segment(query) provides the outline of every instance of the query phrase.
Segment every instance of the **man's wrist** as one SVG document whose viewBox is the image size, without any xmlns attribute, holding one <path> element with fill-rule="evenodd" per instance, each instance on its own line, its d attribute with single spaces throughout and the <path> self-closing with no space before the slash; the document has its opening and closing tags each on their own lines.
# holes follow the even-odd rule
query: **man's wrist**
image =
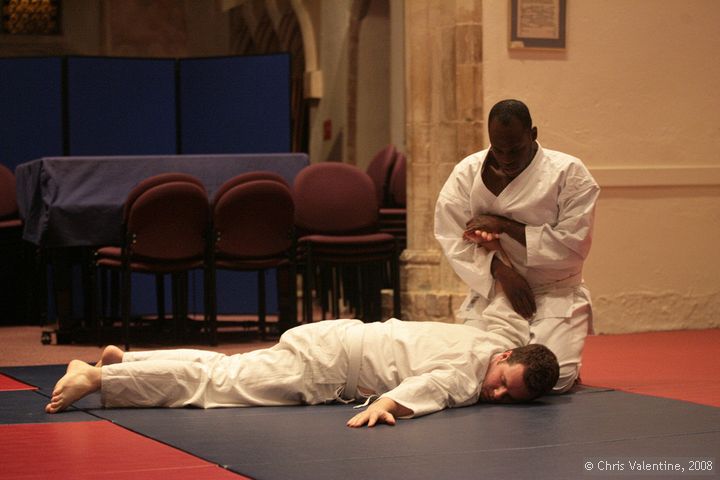
<svg viewBox="0 0 720 480">
<path fill-rule="evenodd" d="M 508 235 L 523 245 L 526 245 L 525 230 L 526 225 L 511 219 L 503 217 L 501 222 L 501 226 L 502 232 Z"/>
</svg>

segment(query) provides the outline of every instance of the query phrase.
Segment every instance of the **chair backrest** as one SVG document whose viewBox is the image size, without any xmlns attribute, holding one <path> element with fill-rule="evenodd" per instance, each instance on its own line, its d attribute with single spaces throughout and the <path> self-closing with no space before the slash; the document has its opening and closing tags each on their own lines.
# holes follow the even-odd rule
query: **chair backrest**
<svg viewBox="0 0 720 480">
<path fill-rule="evenodd" d="M 373 158 L 366 169 L 366 173 L 370 176 L 374 183 L 377 197 L 378 205 L 382 207 L 386 205 L 389 198 L 389 185 L 394 163 L 396 160 L 397 151 L 394 145 L 388 145 L 377 153 Z"/>
<path fill-rule="evenodd" d="M 229 188 L 223 190 L 221 195 L 214 200 L 212 213 L 215 236 L 215 255 L 245 258 L 270 257 L 285 254 L 292 247 L 294 220 L 294 202 L 292 194 L 288 186 L 273 179 L 263 179 L 238 183 Z"/>
<path fill-rule="evenodd" d="M 197 178 L 189 174 L 174 172 L 169 172 L 156 175 L 146 178 L 141 181 L 131 190 L 126 199 L 124 206 L 124 212 L 123 217 L 126 222 L 127 220 L 127 216 L 130 208 L 138 197 L 144 193 L 147 190 L 161 184 L 173 182 L 183 182 L 195 184 L 205 191 L 205 188 L 202 182 Z"/>
<path fill-rule="evenodd" d="M 0 164 L 0 218 L 11 217 L 17 216 L 18 209 L 16 195 L 16 182 L 14 174 L 10 169 Z"/>
<path fill-rule="evenodd" d="M 289 185 L 285 179 L 280 175 L 274 172 L 266 171 L 254 171 L 237 175 L 223 183 L 214 195 L 213 204 L 229 190 L 235 186 L 244 183 L 257 180 L 269 180 L 281 183 L 289 189 Z"/>
<path fill-rule="evenodd" d="M 295 210 L 295 224 L 302 233 L 339 234 L 356 234 L 376 231 L 378 219 L 378 203 L 374 185 L 369 175 L 354 165 L 331 162 L 312 164 L 300 171 L 295 179 L 294 186 Z"/>
<path fill-rule="evenodd" d="M 390 191 L 391 207 L 406 207 L 406 157 L 403 153 L 398 153 L 393 169 L 390 181 Z"/>
<path fill-rule="evenodd" d="M 182 181 L 175 181 L 155 185 L 135 195 L 134 191 L 128 196 L 133 198 L 133 202 L 127 206 L 127 219 L 126 224 L 127 234 L 132 242 L 131 249 L 132 255 L 159 260 L 181 260 L 202 257 L 205 251 L 205 239 L 209 222 L 209 208 L 207 195 L 204 188 L 194 183 Z"/>
</svg>

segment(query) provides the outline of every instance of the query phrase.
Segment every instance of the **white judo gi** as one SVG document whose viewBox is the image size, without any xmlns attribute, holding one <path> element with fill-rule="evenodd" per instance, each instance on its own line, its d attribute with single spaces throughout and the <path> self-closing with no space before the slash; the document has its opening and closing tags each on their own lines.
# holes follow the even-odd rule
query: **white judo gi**
<svg viewBox="0 0 720 480">
<path fill-rule="evenodd" d="M 272 348 L 232 355 L 196 350 L 175 350 L 144 352 L 126 352 L 121 363 L 102 366 L 102 403 L 107 407 L 179 407 L 191 405 L 204 408 L 223 407 L 317 404 L 374 393 L 391 399 L 413 411 L 415 417 L 448 408 L 470 405 L 478 402 L 481 384 L 493 356 L 513 347 L 506 337 L 464 325 L 433 322 L 408 322 L 392 319 L 385 322 L 363 323 L 358 320 L 329 320 L 289 329 Z M 344 391 L 354 364 L 358 388 L 351 392 Z"/>
<path fill-rule="evenodd" d="M 515 269 L 527 280 L 535 295 L 537 311 L 530 321 L 529 335 L 525 337 L 521 330 L 515 329 L 517 345 L 543 343 L 557 355 L 560 366 L 560 377 L 554 391 L 565 391 L 572 386 L 579 372 L 585 337 L 592 328 L 592 316 L 590 295 L 582 280 L 582 268 L 591 246 L 595 207 L 600 188 L 580 160 L 564 153 L 543 149 L 538 143 L 538 149 L 530 164 L 497 197 L 486 187 L 480 174 L 489 150 L 483 150 L 467 157 L 457 164 L 440 192 L 435 211 L 435 235 L 452 267 L 470 289 L 469 295 L 456 314 L 457 320 L 483 329 L 494 328 L 502 318 L 514 321 L 523 318 L 514 311 L 504 293 L 495 290 L 495 281 L 490 272 L 491 261 L 496 252 L 490 252 L 478 245 L 462 240 L 467 220 L 482 213 L 506 217 L 526 225 L 526 247 L 506 234 L 500 236 L 500 243 Z"/>
</svg>

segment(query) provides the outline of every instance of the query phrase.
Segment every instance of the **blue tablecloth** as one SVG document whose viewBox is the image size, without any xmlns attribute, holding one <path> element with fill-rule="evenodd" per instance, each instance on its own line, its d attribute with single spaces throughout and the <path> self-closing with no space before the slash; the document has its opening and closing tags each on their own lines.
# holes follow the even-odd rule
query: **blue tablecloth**
<svg viewBox="0 0 720 480">
<path fill-rule="evenodd" d="M 180 172 L 194 175 L 203 182 L 211 199 L 221 184 L 236 175 L 251 171 L 267 170 L 281 174 L 291 185 L 297 173 L 309 163 L 307 154 L 248 154 L 78 157 L 46 157 L 22 164 L 16 168 L 17 194 L 20 214 L 24 221 L 23 239 L 43 247 L 119 245 L 122 239 L 122 208 L 128 193 L 138 182 L 153 175 L 168 172 Z"/>
</svg>

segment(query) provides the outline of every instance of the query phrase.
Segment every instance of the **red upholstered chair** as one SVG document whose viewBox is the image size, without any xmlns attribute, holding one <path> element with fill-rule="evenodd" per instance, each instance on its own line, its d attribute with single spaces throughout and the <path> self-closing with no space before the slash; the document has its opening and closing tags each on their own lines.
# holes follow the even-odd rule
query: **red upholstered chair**
<svg viewBox="0 0 720 480">
<path fill-rule="evenodd" d="M 388 206 L 390 199 L 390 185 L 391 177 L 397 154 L 396 146 L 389 145 L 377 152 L 367 167 L 366 172 L 370 177 L 374 183 L 377 197 L 378 205 L 382 207 Z"/>
<path fill-rule="evenodd" d="M 390 206 L 401 207 L 406 207 L 406 180 L 407 162 L 406 155 L 402 153 L 398 153 L 391 177 L 390 182 L 390 193 L 391 201 Z"/>
<path fill-rule="evenodd" d="M 265 271 L 272 268 L 289 267 L 291 279 L 295 277 L 294 246 L 294 202 L 290 188 L 281 176 L 268 172 L 252 172 L 234 177 L 221 186 L 212 201 L 212 232 L 208 261 L 209 280 L 211 341 L 217 344 L 217 329 L 220 324 L 231 325 L 239 323 L 244 326 L 249 322 L 217 321 L 216 270 L 256 271 L 258 275 L 258 317 L 257 326 L 262 337 L 266 332 L 266 312 Z"/>
<path fill-rule="evenodd" d="M 0 163 L 0 314 L 7 321 L 18 322 L 23 317 L 29 316 L 29 311 L 31 304 L 29 296 L 25 303 L 19 300 L 21 286 L 30 295 L 30 263 L 31 250 L 29 245 L 22 241 L 22 233 L 23 223 L 19 217 L 16 196 L 16 182 L 14 172 Z"/>
<path fill-rule="evenodd" d="M 392 234 L 398 239 L 400 251 L 406 247 L 407 237 L 406 185 L 406 157 L 403 153 L 398 153 L 390 179 L 390 187 L 389 192 L 390 200 L 388 206 L 380 208 L 379 215 L 380 231 Z"/>
<path fill-rule="evenodd" d="M 121 271 L 121 313 L 125 346 L 130 346 L 131 271 L 156 275 L 158 290 L 158 309 L 160 319 L 164 314 L 164 297 L 162 293 L 163 275 L 170 274 L 175 278 L 173 300 L 176 332 L 179 320 L 187 318 L 187 271 L 204 268 L 206 249 L 206 239 L 209 223 L 209 208 L 207 194 L 201 182 L 192 176 L 178 173 L 169 173 L 148 178 L 132 189 L 125 202 L 123 215 L 124 238 L 121 247 L 105 247 L 97 250 L 94 265 L 99 268 Z M 100 322 L 96 321 L 100 338 Z"/>
<path fill-rule="evenodd" d="M 274 172 L 268 171 L 253 171 L 238 175 L 228 180 L 221 185 L 214 196 L 213 205 L 216 200 L 223 196 L 226 192 L 239 184 L 257 180 L 268 180 L 280 183 L 290 189 L 290 187 L 286 180 L 280 175 Z"/>
<path fill-rule="evenodd" d="M 18 229 L 23 225 L 18 215 L 18 207 L 16 197 L 16 182 L 15 177 L 12 171 L 4 165 L 0 164 L 0 229 L 4 232 L 14 229 Z"/>
<path fill-rule="evenodd" d="M 312 321 L 312 283 L 316 272 L 331 274 L 330 289 L 332 295 L 333 313 L 337 319 L 339 313 L 338 300 L 341 294 L 339 279 L 343 270 L 359 274 L 359 282 L 344 282 L 343 297 L 356 307 L 356 316 L 368 321 L 381 319 L 380 273 L 385 265 L 390 264 L 393 292 L 393 312 L 396 317 L 400 317 L 399 275 L 396 240 L 391 234 L 378 232 L 378 205 L 375 187 L 369 175 L 356 167 L 347 164 L 326 162 L 311 165 L 302 170 L 295 179 L 294 190 L 296 211 L 295 223 L 299 233 L 298 251 L 305 266 L 303 286 L 303 309 L 305 322 Z M 320 285 L 316 290 L 319 297 L 323 295 L 323 289 Z"/>
</svg>

